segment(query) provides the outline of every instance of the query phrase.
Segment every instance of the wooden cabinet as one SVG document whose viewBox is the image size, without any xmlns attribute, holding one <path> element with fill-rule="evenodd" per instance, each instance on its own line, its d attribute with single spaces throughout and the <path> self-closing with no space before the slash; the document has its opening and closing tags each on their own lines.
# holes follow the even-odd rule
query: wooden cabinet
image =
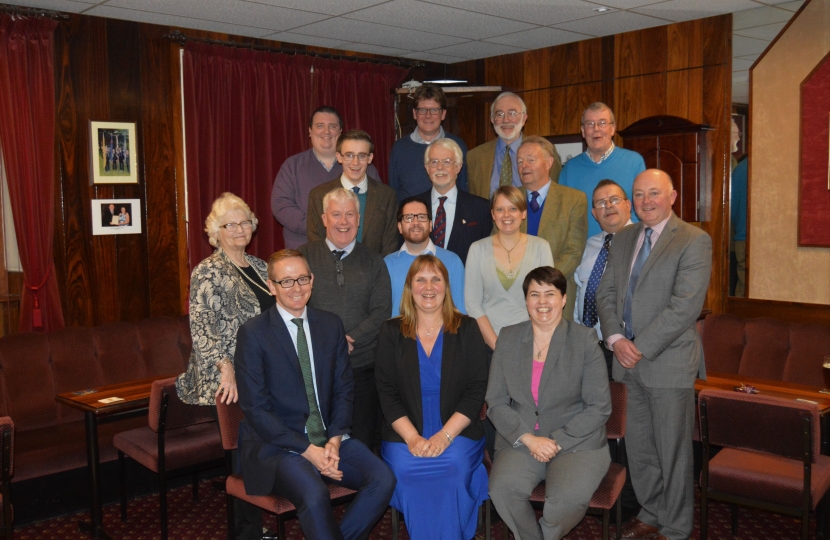
<svg viewBox="0 0 830 540">
<path fill-rule="evenodd" d="M 711 152 L 708 142 L 708 133 L 714 129 L 706 124 L 696 124 L 683 118 L 672 116 L 652 116 L 638 121 L 617 133 L 623 138 L 625 148 L 640 153 L 643 157 L 646 167 L 663 170 L 671 177 L 678 195 L 673 208 L 675 213 L 683 220 L 689 222 L 709 221 L 711 217 L 711 189 L 712 165 Z"/>
</svg>

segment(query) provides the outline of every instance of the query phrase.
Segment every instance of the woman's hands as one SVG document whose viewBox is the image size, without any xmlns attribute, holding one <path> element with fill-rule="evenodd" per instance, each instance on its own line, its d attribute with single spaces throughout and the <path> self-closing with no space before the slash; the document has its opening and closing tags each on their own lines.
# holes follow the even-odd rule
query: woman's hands
<svg viewBox="0 0 830 540">
<path fill-rule="evenodd" d="M 431 436 L 429 440 L 419 435 L 407 442 L 408 449 L 413 456 L 427 458 L 440 456 L 451 443 L 442 430 Z"/>
<path fill-rule="evenodd" d="M 544 463 L 548 462 L 557 455 L 561 448 L 555 440 L 545 437 L 539 437 L 527 433 L 519 439 L 528 449 L 532 457 L 538 461 Z"/>
<path fill-rule="evenodd" d="M 233 364 L 228 359 L 219 362 L 220 378 L 220 383 L 215 396 L 216 401 L 226 404 L 235 403 L 238 399 L 238 395 Z"/>
</svg>

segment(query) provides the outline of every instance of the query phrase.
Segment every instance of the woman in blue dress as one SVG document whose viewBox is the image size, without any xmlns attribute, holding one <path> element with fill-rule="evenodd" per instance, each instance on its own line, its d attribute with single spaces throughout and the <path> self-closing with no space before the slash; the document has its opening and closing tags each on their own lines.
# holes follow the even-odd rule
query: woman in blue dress
<svg viewBox="0 0 830 540">
<path fill-rule="evenodd" d="M 408 272 L 401 301 L 401 316 L 387 321 L 382 326 L 378 344 L 375 371 L 384 424 L 382 432 L 382 456 L 397 476 L 397 485 L 390 504 L 403 513 L 410 537 L 414 540 L 469 540 L 475 536 L 477 509 L 488 497 L 487 475 L 482 463 L 484 444 L 484 431 L 479 415 L 484 399 L 488 375 L 486 347 L 476 321 L 460 313 L 453 305 L 446 268 L 434 255 L 423 255 L 416 258 Z"/>
</svg>

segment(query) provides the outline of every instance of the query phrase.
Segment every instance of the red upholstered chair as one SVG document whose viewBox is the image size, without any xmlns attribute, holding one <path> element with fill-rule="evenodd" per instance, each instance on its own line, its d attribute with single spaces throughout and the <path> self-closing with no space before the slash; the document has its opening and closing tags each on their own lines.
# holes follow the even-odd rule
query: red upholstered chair
<svg viewBox="0 0 830 540">
<path fill-rule="evenodd" d="M 173 475 L 193 474 L 193 499 L 198 500 L 198 479 L 196 473 L 200 470 L 221 466 L 223 462 L 223 450 L 212 407 L 185 404 L 179 399 L 175 387 L 176 376 L 152 383 L 147 426 L 119 433 L 113 437 L 113 444 L 118 451 L 120 475 L 121 520 L 125 521 L 127 517 L 125 455 L 158 474 L 159 484 L 161 535 L 162 540 L 167 540 L 168 535 L 167 502 L 167 479 Z"/>
<path fill-rule="evenodd" d="M 2 449 L 2 454 L 0 457 L 0 500 L 2 501 L 3 521 L 2 537 L 6 540 L 12 540 L 14 535 L 13 530 L 13 510 L 11 502 L 10 489 L 11 477 L 13 473 L 14 424 L 11 418 L 7 416 L 0 418 L 0 446 Z"/>
<path fill-rule="evenodd" d="M 216 407 L 221 434 L 222 444 L 225 452 L 227 473 L 226 485 L 228 525 L 228 540 L 235 540 L 234 521 L 233 497 L 239 498 L 268 512 L 276 515 L 278 523 L 278 535 L 280 539 L 286 538 L 285 521 L 291 519 L 296 516 L 296 508 L 288 499 L 274 495 L 262 496 L 248 495 L 245 490 L 242 474 L 233 474 L 231 452 L 237 449 L 238 443 L 238 430 L 239 424 L 244 417 L 243 413 L 238 403 L 227 404 L 217 403 Z M 347 488 L 333 484 L 328 484 L 332 506 L 346 503 L 352 500 L 356 492 Z"/>
<path fill-rule="evenodd" d="M 703 390 L 699 395 L 703 465 L 701 476 L 700 539 L 707 540 L 707 508 L 709 498 L 724 501 L 732 504 L 732 533 L 737 533 L 737 504 L 754 507 L 801 517 L 803 539 L 807 540 L 810 510 L 816 508 L 830 487 L 830 457 L 820 455 L 820 436 L 819 413 L 817 405 L 779 398 L 720 390 Z M 723 447 L 717 455 L 711 456 L 711 446 Z M 826 514 L 827 502 L 825 497 L 824 509 Z"/>
<path fill-rule="evenodd" d="M 621 539 L 621 508 L 619 497 L 626 481 L 626 470 L 620 463 L 624 449 L 623 440 L 626 430 L 627 389 L 623 383 L 613 381 L 609 383 L 612 402 L 612 411 L 606 423 L 607 438 L 617 440 L 617 454 L 609 467 L 608 471 L 593 495 L 589 505 L 589 511 L 600 511 L 602 515 L 603 531 L 602 536 L 603 540 L 608 540 L 609 536 L 611 508 L 615 510 L 616 536 L 617 540 Z M 543 480 L 533 491 L 530 499 L 535 508 L 542 508 L 545 501 L 545 484 Z M 509 527 L 503 526 L 504 540 L 508 540 Z"/>
</svg>

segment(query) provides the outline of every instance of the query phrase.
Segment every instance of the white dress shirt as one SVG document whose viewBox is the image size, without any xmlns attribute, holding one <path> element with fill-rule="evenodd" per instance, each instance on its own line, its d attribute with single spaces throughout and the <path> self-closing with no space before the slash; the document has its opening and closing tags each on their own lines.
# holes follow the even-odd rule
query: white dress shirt
<svg viewBox="0 0 830 540">
<path fill-rule="evenodd" d="M 359 194 L 363 194 L 367 193 L 368 187 L 368 176 L 364 175 L 363 179 L 357 184 L 352 183 L 352 181 L 348 179 L 344 173 L 340 178 L 342 187 L 352 192 L 354 187 L 359 187 Z"/>
</svg>

